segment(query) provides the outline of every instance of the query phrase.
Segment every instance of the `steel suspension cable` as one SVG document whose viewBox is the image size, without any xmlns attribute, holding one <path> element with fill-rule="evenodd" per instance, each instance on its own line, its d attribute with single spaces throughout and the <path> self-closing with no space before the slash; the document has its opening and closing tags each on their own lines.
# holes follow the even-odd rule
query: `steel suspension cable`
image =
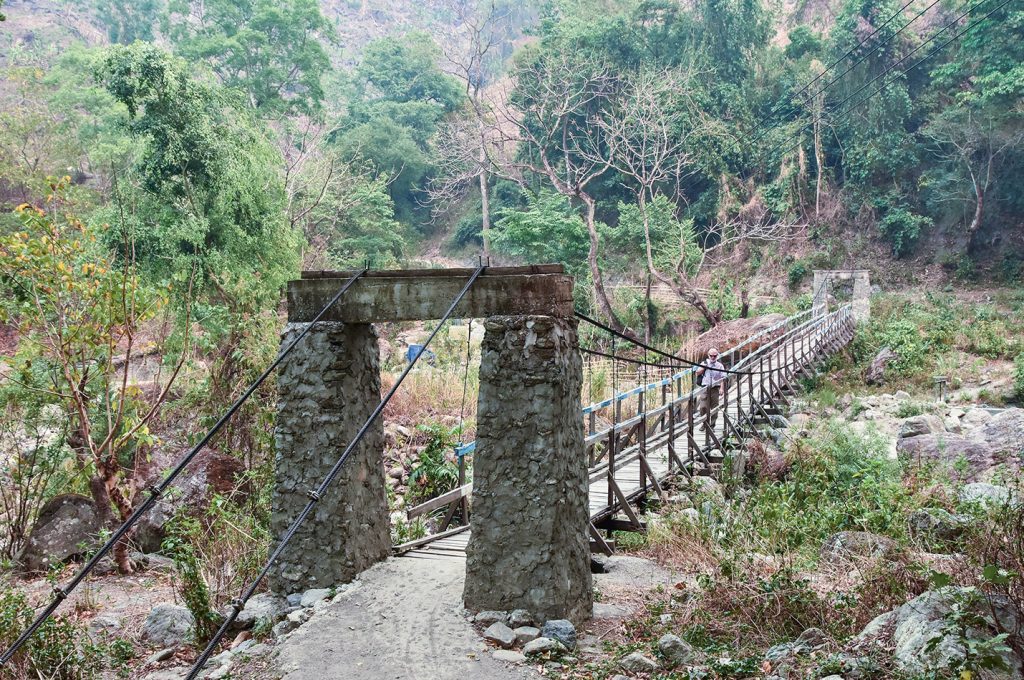
<svg viewBox="0 0 1024 680">
<path fill-rule="evenodd" d="M 269 572 L 273 565 L 317 503 L 327 491 L 351 453 L 364 437 L 418 361 L 424 354 L 430 343 L 451 316 L 458 305 L 487 266 L 481 264 L 474 272 L 448 308 L 424 343 L 420 352 L 414 356 L 385 396 L 364 423 L 316 489 L 308 492 L 309 500 L 288 528 L 277 546 L 256 577 L 243 592 L 240 598 L 232 601 L 230 613 L 191 668 L 185 680 L 195 680 L 201 672 L 216 647 Z"/>
<path fill-rule="evenodd" d="M 69 582 L 63 587 L 53 586 L 54 598 L 50 603 L 33 621 L 30 625 L 0 657 L 0 666 L 6 664 L 39 628 L 45 622 L 92 571 L 101 560 L 153 506 L 198 454 L 213 438 L 282 361 L 367 270 L 363 269 L 348 279 L 334 296 L 244 393 L 230 407 L 203 437 L 174 467 L 160 483 L 147 488 L 148 496 L 115 531 Z"/>
</svg>

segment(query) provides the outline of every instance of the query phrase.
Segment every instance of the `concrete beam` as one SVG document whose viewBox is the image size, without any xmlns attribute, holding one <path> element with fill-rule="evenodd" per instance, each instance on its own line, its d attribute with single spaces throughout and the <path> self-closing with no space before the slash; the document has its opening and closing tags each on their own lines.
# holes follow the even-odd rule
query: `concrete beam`
<svg viewBox="0 0 1024 680">
<path fill-rule="evenodd" d="M 351 323 L 368 323 L 436 319 L 441 317 L 472 274 L 473 269 L 370 271 L 352 286 L 342 299 L 324 316 L 324 320 Z M 560 264 L 529 267 L 490 268 L 483 273 L 454 312 L 456 317 L 479 318 L 497 315 L 541 315 L 565 318 L 573 317 L 573 277 L 563 273 Z M 304 272 L 302 279 L 288 282 L 288 310 L 290 323 L 309 322 L 325 306 L 338 291 L 350 272 Z"/>
</svg>

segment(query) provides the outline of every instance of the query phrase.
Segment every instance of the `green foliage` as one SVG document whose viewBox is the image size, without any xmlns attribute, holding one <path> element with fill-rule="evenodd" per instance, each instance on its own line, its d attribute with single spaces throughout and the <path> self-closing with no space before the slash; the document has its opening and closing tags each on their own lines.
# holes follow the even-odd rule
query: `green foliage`
<svg viewBox="0 0 1024 680">
<path fill-rule="evenodd" d="M 565 197 L 547 190 L 535 195 L 526 195 L 527 207 L 522 210 L 503 209 L 498 212 L 492 237 L 493 244 L 496 250 L 534 262 L 559 262 L 564 264 L 568 271 L 577 275 L 586 268 L 586 260 L 589 249 L 589 240 L 583 221 L 571 207 Z"/>
<path fill-rule="evenodd" d="M 428 436 L 427 442 L 409 476 L 409 491 L 406 501 L 412 504 L 432 498 L 454 489 L 458 483 L 458 465 L 454 458 L 454 448 L 459 434 L 458 429 L 446 426 L 439 423 L 430 423 L 417 426 L 418 430 Z"/>
<path fill-rule="evenodd" d="M 901 207 L 896 207 L 888 210 L 879 222 L 879 227 L 892 246 L 894 255 L 898 257 L 908 254 L 920 236 L 923 229 L 931 224 L 930 218 L 915 214 Z"/>
<path fill-rule="evenodd" d="M 179 593 L 186 606 L 195 618 L 191 634 L 197 644 L 203 645 L 213 636 L 220 624 L 220 615 L 214 611 L 208 587 L 202 572 L 202 565 L 192 543 L 200 532 L 199 524 L 195 519 L 179 514 L 171 522 L 161 548 L 162 552 L 172 557 L 180 580 Z"/>
<path fill-rule="evenodd" d="M 66 617 L 56 615 L 45 621 L 19 652 L 8 663 L 6 670 L 12 673 L 11 677 L 36 677 L 51 680 L 91 680 L 99 677 L 104 665 L 103 648 L 90 642 L 84 628 Z M 29 625 L 35 616 L 35 612 L 22 593 L 5 587 L 0 593 L 0 644 L 5 650 Z"/>
<path fill-rule="evenodd" d="M 824 44 L 821 35 L 809 26 L 802 24 L 790 31 L 788 35 L 789 41 L 784 51 L 785 56 L 789 59 L 794 60 L 800 59 L 805 55 L 814 55 L 819 53 L 822 49 Z"/>
<path fill-rule="evenodd" d="M 319 3 L 313 0 L 171 0 L 169 33 L 179 54 L 190 59 L 207 60 L 225 85 L 244 92 L 249 105 L 263 116 L 274 117 L 290 114 L 310 115 L 319 112 L 324 95 L 321 80 L 330 67 L 330 61 L 322 41 L 334 39 L 333 27 L 321 13 Z"/>
<path fill-rule="evenodd" d="M 787 275 L 790 289 L 793 290 L 797 288 L 806 278 L 810 272 L 805 262 L 801 260 L 799 260 L 790 266 Z"/>
<path fill-rule="evenodd" d="M 1018 400 L 1024 400 L 1024 352 L 1020 352 L 1016 357 L 1014 361 L 1013 384 L 1014 388 L 1014 392 Z"/>
<path fill-rule="evenodd" d="M 137 41 L 153 42 L 154 38 L 154 29 L 165 9 L 166 0 L 144 0 L 128 3 L 115 0 L 95 0 L 95 16 L 106 28 L 108 37 L 111 43 L 117 43 L 127 45 Z"/>
</svg>

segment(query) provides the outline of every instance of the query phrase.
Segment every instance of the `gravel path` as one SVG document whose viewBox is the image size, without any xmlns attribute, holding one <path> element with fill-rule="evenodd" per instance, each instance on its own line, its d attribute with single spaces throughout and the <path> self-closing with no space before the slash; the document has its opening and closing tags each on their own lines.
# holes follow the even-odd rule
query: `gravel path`
<svg viewBox="0 0 1024 680">
<path fill-rule="evenodd" d="M 540 677 L 526 667 L 510 665 L 493 659 L 489 648 L 464 616 L 461 602 L 466 562 L 461 559 L 441 558 L 431 559 L 406 557 L 381 563 L 363 573 L 358 584 L 341 600 L 323 609 L 279 645 L 272 676 L 290 680 L 461 680 L 467 678 L 486 680 L 523 680 Z"/>
</svg>

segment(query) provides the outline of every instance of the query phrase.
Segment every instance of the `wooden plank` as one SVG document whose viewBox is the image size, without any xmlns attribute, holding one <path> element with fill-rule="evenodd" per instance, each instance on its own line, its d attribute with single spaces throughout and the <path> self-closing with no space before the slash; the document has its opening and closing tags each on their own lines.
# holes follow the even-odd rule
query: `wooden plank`
<svg viewBox="0 0 1024 680">
<path fill-rule="evenodd" d="M 351 323 L 368 323 L 436 319 L 441 317 L 466 283 L 467 276 L 403 277 L 365 277 L 355 282 L 342 299 L 324 314 L 323 320 Z M 481 276 L 456 308 L 454 316 L 466 318 L 477 318 L 495 315 L 544 315 L 566 318 L 573 317 L 573 277 L 565 274 L 518 274 L 520 275 Z M 335 295 L 340 285 L 339 279 L 320 278 L 295 280 L 288 283 L 288 318 L 290 322 L 307 322 L 314 318 Z"/>
<path fill-rule="evenodd" d="M 407 518 L 412 519 L 418 516 L 432 511 L 467 496 L 471 495 L 472 489 L 472 483 L 468 483 L 451 491 L 429 500 L 419 505 L 415 506 L 407 511 Z"/>
<path fill-rule="evenodd" d="M 393 550 L 397 553 L 405 552 L 430 543 L 439 539 L 466 531 L 471 527 L 468 524 L 448 531 L 407 542 L 394 547 Z"/>
</svg>

